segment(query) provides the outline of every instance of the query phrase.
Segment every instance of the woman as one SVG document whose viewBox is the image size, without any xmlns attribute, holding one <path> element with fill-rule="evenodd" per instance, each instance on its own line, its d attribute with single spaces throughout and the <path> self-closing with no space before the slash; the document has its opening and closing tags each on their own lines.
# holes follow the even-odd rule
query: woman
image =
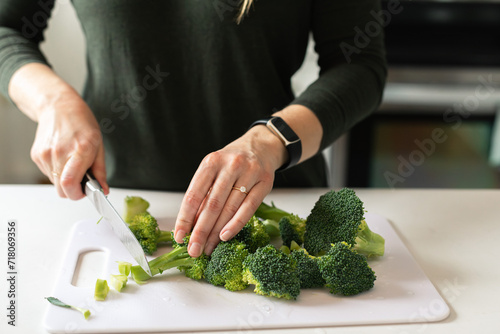
<svg viewBox="0 0 500 334">
<path fill-rule="evenodd" d="M 210 254 L 220 240 L 228 240 L 239 231 L 273 187 L 327 187 L 325 164 L 320 152 L 355 123 L 377 108 L 381 98 L 386 72 L 381 30 L 360 42 L 357 33 L 375 22 L 373 15 L 379 8 L 378 0 L 242 0 L 174 0 L 164 1 L 106 0 L 72 0 L 86 36 L 88 75 L 82 98 L 51 69 L 39 48 L 54 0 L 3 0 L 0 5 L 0 82 L 2 92 L 38 125 L 31 155 L 41 171 L 52 180 L 60 196 L 76 200 L 84 197 L 79 184 L 86 170 L 90 168 L 107 193 L 109 184 L 116 187 L 186 191 L 175 226 L 175 240 L 180 241 L 185 234 L 192 230 L 189 248 L 190 255 Z M 321 70 L 320 77 L 300 96 L 294 97 L 289 80 L 303 62 L 310 32 L 313 36 Z M 301 140 L 286 146 L 278 131 L 291 141 Z M 270 120 L 278 129 L 263 119 L 271 115 L 281 117 Z"/>
</svg>

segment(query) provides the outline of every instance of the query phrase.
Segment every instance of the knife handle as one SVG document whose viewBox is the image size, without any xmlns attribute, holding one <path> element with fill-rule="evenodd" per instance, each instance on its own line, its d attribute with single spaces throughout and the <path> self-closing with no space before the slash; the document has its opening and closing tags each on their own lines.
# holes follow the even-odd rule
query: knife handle
<svg viewBox="0 0 500 334">
<path fill-rule="evenodd" d="M 87 193 L 88 189 L 92 191 L 102 191 L 102 188 L 98 181 L 95 178 L 89 168 L 89 170 L 84 174 L 81 184 L 83 193 L 86 195 L 88 195 Z"/>
</svg>

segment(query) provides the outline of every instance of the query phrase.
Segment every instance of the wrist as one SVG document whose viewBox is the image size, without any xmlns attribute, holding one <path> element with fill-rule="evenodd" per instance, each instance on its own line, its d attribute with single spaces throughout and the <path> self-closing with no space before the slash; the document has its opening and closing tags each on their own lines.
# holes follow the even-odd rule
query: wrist
<svg viewBox="0 0 500 334">
<path fill-rule="evenodd" d="M 299 162 L 302 156 L 302 144 L 300 139 L 292 128 L 279 116 L 273 115 L 273 116 L 255 121 L 250 127 L 253 127 L 259 125 L 264 125 L 281 143 L 286 150 L 287 154 L 287 159 L 283 165 L 277 169 L 279 170 L 284 170 L 294 166 Z"/>
<path fill-rule="evenodd" d="M 265 161 L 269 162 L 268 168 L 273 171 L 276 171 L 288 161 L 288 153 L 285 147 L 279 138 L 275 135 L 264 125 L 258 125 L 250 128 L 245 135 L 250 137 L 252 144 L 252 148 L 255 153 L 266 158 Z"/>
</svg>

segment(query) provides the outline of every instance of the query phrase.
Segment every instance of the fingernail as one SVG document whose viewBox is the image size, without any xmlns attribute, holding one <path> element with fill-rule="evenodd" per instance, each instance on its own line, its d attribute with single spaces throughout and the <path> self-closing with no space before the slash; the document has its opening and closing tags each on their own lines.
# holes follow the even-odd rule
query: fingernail
<svg viewBox="0 0 500 334">
<path fill-rule="evenodd" d="M 193 257 L 198 257 L 200 254 L 201 256 L 202 249 L 201 245 L 199 243 L 195 242 L 189 245 L 189 249 L 188 250 L 189 254 Z"/>
<path fill-rule="evenodd" d="M 179 230 L 175 232 L 174 238 L 177 243 L 183 243 L 183 238 L 185 237 L 186 233 L 184 231 L 180 230 Z"/>
<path fill-rule="evenodd" d="M 221 234 L 220 239 L 223 241 L 227 241 L 231 239 L 231 235 L 230 231 L 227 230 L 225 231 Z"/>
</svg>

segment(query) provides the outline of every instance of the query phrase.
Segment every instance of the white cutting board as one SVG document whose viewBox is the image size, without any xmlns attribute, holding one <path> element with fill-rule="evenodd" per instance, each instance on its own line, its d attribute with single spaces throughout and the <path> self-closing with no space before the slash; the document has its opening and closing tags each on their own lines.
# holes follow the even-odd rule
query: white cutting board
<svg viewBox="0 0 500 334">
<path fill-rule="evenodd" d="M 290 301 L 256 295 L 251 287 L 239 292 L 230 292 L 221 287 L 215 287 L 205 282 L 188 279 L 175 268 L 141 286 L 131 280 L 122 293 L 112 290 L 105 301 L 99 302 L 93 301 L 93 284 L 87 287 L 77 287 L 71 284 L 80 253 L 98 250 L 104 251 L 105 256 L 103 277 L 89 277 L 93 283 L 98 278 L 108 279 L 110 274 L 118 274 L 115 261 L 133 261 L 123 246 L 113 234 L 108 224 L 87 220 L 76 223 L 68 247 L 58 280 L 53 291 L 53 296 L 73 305 L 90 308 L 92 316 L 86 321 L 80 313 L 48 304 L 44 324 L 45 329 L 53 333 L 74 332 L 87 333 L 162 332 L 261 329 L 299 327 L 319 327 L 370 324 L 389 324 L 439 321 L 449 316 L 449 308 L 414 259 L 386 219 L 374 214 L 366 214 L 366 220 L 372 230 L 382 235 L 386 240 L 386 256 L 369 262 L 377 276 L 374 288 L 365 293 L 349 297 L 332 296 L 326 289 L 303 290 L 296 301 Z"/>
</svg>

